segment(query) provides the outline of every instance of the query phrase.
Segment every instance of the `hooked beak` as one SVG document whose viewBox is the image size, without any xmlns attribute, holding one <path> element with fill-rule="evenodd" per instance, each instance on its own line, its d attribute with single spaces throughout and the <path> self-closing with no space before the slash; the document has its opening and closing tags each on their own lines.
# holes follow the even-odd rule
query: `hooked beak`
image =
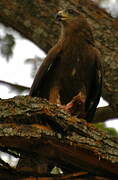
<svg viewBox="0 0 118 180">
<path fill-rule="evenodd" d="M 59 21 L 63 21 L 67 19 L 68 19 L 68 17 L 67 13 L 66 13 L 63 11 L 58 11 L 57 16 L 56 14 L 56 19 Z"/>
</svg>

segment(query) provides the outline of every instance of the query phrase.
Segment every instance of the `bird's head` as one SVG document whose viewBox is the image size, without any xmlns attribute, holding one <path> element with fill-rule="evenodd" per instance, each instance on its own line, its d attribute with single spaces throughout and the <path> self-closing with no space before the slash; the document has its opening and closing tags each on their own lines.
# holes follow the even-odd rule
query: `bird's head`
<svg viewBox="0 0 118 180">
<path fill-rule="evenodd" d="M 84 15 L 77 10 L 75 9 L 70 8 L 66 9 L 58 11 L 57 16 L 56 14 L 56 18 L 60 23 L 61 21 L 61 23 L 64 28 L 62 28 L 62 32 L 64 32 L 63 34 L 68 33 L 70 37 L 70 32 L 72 36 L 73 35 L 77 36 L 77 35 L 81 36 L 82 39 L 90 39 L 88 40 L 92 42 L 94 41 L 93 36 L 91 30 L 91 28 L 86 19 Z M 77 34 L 72 34 L 72 33 L 76 33 Z"/>
<path fill-rule="evenodd" d="M 76 31 L 75 30 L 78 32 L 83 31 L 87 28 L 88 28 L 89 25 L 88 24 L 85 17 L 78 11 L 75 9 L 69 8 L 67 9 L 66 9 L 58 11 L 57 16 L 56 14 L 56 18 L 65 28 L 63 29 L 69 30 L 67 29 L 74 31 L 72 30 Z"/>
</svg>

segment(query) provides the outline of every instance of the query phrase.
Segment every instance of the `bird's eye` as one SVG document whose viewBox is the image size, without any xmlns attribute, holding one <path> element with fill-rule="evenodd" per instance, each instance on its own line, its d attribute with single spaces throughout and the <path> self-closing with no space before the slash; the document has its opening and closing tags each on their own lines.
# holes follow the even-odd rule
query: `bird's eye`
<svg viewBox="0 0 118 180">
<path fill-rule="evenodd" d="M 70 14 L 74 14 L 74 13 L 73 9 L 69 9 L 66 11 Z"/>
<path fill-rule="evenodd" d="M 76 16 L 81 15 L 75 10 L 71 9 L 67 9 L 67 13 L 71 15 Z"/>
</svg>

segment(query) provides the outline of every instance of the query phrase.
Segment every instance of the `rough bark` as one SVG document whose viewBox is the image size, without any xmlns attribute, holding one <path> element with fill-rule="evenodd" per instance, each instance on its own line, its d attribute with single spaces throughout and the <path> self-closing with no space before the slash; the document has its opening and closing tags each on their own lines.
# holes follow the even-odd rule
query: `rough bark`
<svg viewBox="0 0 118 180">
<path fill-rule="evenodd" d="M 51 0 L 47 1 L 41 0 L 24 0 L 20 1 L 16 0 L 6 0 L 8 1 L 0 0 L 0 22 L 8 26 L 12 27 L 16 30 L 20 32 L 23 36 L 31 40 L 46 52 L 52 47 L 57 40 L 59 32 L 59 25 L 55 21 L 54 16 L 58 9 L 65 7 L 75 7 L 85 15 L 91 25 L 97 46 L 100 50 L 102 54 L 102 59 L 104 72 L 103 91 L 102 95 L 104 99 L 108 101 L 113 112 L 117 118 L 118 102 L 118 45 L 118 23 L 117 19 L 114 19 L 103 10 L 98 7 L 93 1 L 87 0 Z"/>
<path fill-rule="evenodd" d="M 64 174 L 71 174 L 67 177 L 65 175 L 65 179 L 71 179 L 74 177 L 77 179 L 82 179 L 80 178 L 89 179 L 99 177 L 103 177 L 107 180 L 112 178 L 116 179 L 118 175 L 118 139 L 109 135 L 102 131 L 96 128 L 91 124 L 85 122 L 85 120 L 79 119 L 72 117 L 62 109 L 57 106 L 50 103 L 46 100 L 39 98 L 32 98 L 28 96 L 19 96 L 14 98 L 6 100 L 0 100 L 0 150 L 7 152 L 20 158 L 21 162 L 16 169 L 12 169 L 9 165 L 1 161 L 0 164 L 1 165 L 0 172 L 0 177 L 5 177 L 7 180 L 7 175 L 11 176 L 13 180 L 14 179 L 24 178 L 32 176 L 33 177 L 42 177 L 47 176 L 47 179 L 51 176 L 50 171 L 55 165 L 61 168 L 64 172 L 63 176 L 59 177 L 59 175 L 55 177 L 51 177 L 53 179 L 64 179 Z M 16 151 L 17 155 L 12 152 Z"/>
</svg>

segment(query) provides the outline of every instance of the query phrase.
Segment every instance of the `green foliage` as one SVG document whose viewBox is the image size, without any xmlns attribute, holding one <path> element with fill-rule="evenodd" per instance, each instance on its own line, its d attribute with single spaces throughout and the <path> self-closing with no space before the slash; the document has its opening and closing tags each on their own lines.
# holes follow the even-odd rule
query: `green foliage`
<svg viewBox="0 0 118 180">
<path fill-rule="evenodd" d="M 113 128 L 110 128 L 106 127 L 105 123 L 98 123 L 95 125 L 98 129 L 99 128 L 105 131 L 111 135 L 114 136 L 118 136 L 118 132 Z"/>
</svg>

